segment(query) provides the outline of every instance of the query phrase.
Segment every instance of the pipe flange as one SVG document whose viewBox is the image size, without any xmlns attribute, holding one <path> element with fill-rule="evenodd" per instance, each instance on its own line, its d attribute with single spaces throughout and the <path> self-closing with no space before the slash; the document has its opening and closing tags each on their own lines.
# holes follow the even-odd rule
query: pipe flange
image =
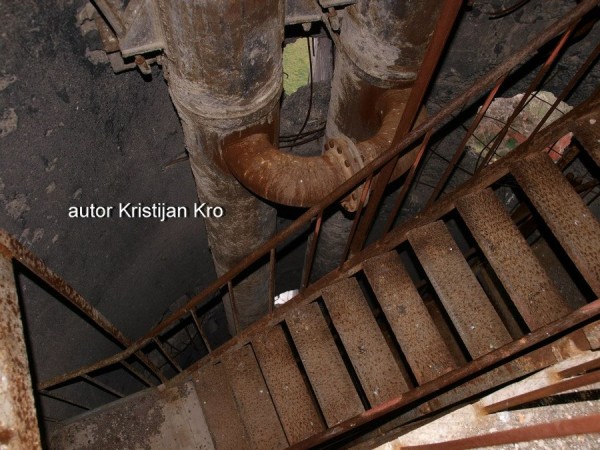
<svg viewBox="0 0 600 450">
<path fill-rule="evenodd" d="M 348 179 L 363 168 L 365 164 L 362 156 L 355 143 L 345 135 L 341 135 L 334 138 L 330 138 L 325 145 L 325 150 L 333 156 L 337 160 L 345 179 Z M 343 208 L 350 212 L 355 212 L 358 208 L 364 182 L 353 191 L 340 202 Z M 368 194 L 365 203 L 366 204 L 368 200 Z"/>
</svg>

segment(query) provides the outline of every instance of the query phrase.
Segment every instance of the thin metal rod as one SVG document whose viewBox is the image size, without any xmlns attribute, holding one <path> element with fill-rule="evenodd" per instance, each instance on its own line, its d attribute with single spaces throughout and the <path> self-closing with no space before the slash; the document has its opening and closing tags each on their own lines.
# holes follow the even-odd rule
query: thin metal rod
<svg viewBox="0 0 600 450">
<path fill-rule="evenodd" d="M 549 117 L 563 100 L 570 94 L 573 89 L 579 82 L 582 77 L 583 77 L 600 54 L 600 44 L 595 47 L 595 48 L 575 74 L 564 89 L 558 96 L 553 104 L 527 139 L 531 139 L 536 135 L 546 122 Z"/>
<path fill-rule="evenodd" d="M 426 205 L 429 206 L 437 199 L 444 188 L 451 174 L 453 173 L 455 168 L 463 154 L 468 141 L 476 130 L 496 95 L 506 78 L 506 75 L 498 80 L 495 87 L 489 93 L 458 147 L 457 148 L 451 160 L 438 181 Z"/>
<path fill-rule="evenodd" d="M 395 148 L 413 127 L 423 100 L 446 44 L 462 5 L 462 0 L 445 0 L 431 40 L 426 52 L 415 82 L 412 88 L 399 124 L 391 144 L 390 148 Z M 364 216 L 361 220 L 351 246 L 351 253 L 358 253 L 363 247 L 376 216 L 385 192 L 399 158 L 399 153 L 391 159 L 380 172 L 375 183 L 371 197 Z"/>
<path fill-rule="evenodd" d="M 588 372 L 588 371 L 600 369 L 600 358 L 597 358 L 590 361 L 571 367 L 564 369 L 560 371 L 556 372 L 556 375 L 562 378 L 567 378 Z"/>
<path fill-rule="evenodd" d="M 93 409 L 89 407 L 75 401 L 70 400 L 59 394 L 48 392 L 50 391 L 44 390 L 39 390 L 38 392 L 42 395 L 64 403 L 70 404 L 85 410 L 90 410 Z"/>
<path fill-rule="evenodd" d="M 171 356 L 163 346 L 162 344 L 157 337 L 156 337 L 152 339 L 155 344 L 159 350 L 164 356 L 167 360 L 177 371 L 181 373 L 183 371 L 182 369 L 176 361 Z"/>
<path fill-rule="evenodd" d="M 202 340 L 204 345 L 208 351 L 209 353 L 213 350 L 212 349 L 206 336 L 203 330 L 200 322 L 195 311 L 191 309 L 190 313 L 194 323 Z"/>
<path fill-rule="evenodd" d="M 539 85 L 550 69 L 574 30 L 576 24 L 572 24 L 565 32 L 533 80 L 504 126 L 496 137 L 492 146 L 486 154 L 481 165 L 476 170 L 476 172 L 487 166 L 497 151 L 513 122 L 521 112 L 526 105 L 531 99 L 532 93 Z"/>
<path fill-rule="evenodd" d="M 269 313 L 273 312 L 274 305 L 275 285 L 276 253 L 276 249 L 272 248 L 270 251 L 269 264 L 269 289 L 268 293 L 269 297 Z"/>
<path fill-rule="evenodd" d="M 149 387 L 156 386 L 156 383 L 155 383 L 150 380 L 144 375 L 141 373 L 130 364 L 123 360 L 119 362 L 124 368 L 141 381 Z"/>
<path fill-rule="evenodd" d="M 372 174 L 365 182 L 362 190 L 360 199 L 357 211 L 356 210 L 355 215 L 350 232 L 347 239 L 346 244 L 342 258 L 340 264 L 343 264 L 347 259 L 350 252 L 351 245 L 359 223 L 362 215 L 362 213 L 373 178 Z"/>
<path fill-rule="evenodd" d="M 59 376 L 40 384 L 40 386 L 52 385 L 72 379 L 89 372 L 117 363 L 121 360 L 130 356 L 149 342 L 152 337 L 163 332 L 187 314 L 192 309 L 211 301 L 211 297 L 226 285 L 227 281 L 237 276 L 271 250 L 295 235 L 304 231 L 305 227 L 327 207 L 345 196 L 363 182 L 374 172 L 382 167 L 389 161 L 424 136 L 426 132 L 439 129 L 460 109 L 470 100 L 479 96 L 495 84 L 497 80 L 511 72 L 538 49 L 552 39 L 568 26 L 581 18 L 597 5 L 597 0 L 583 0 L 569 12 L 552 24 L 500 64 L 478 79 L 460 95 L 456 97 L 434 115 L 420 124 L 400 141 L 397 145 L 380 155 L 326 196 L 317 204 L 309 209 L 290 225 L 275 236 L 259 246 L 250 254 L 240 260 L 235 266 L 212 282 L 200 293 L 192 298 L 186 304 L 166 318 L 125 350 L 109 357 Z M 2 236 L 0 231 L 0 242 Z"/>
<path fill-rule="evenodd" d="M 403 449 L 418 450 L 433 450 L 437 449 L 450 450 L 461 450 L 504 445 L 537 440 L 541 440 L 557 438 L 575 435 L 595 433 L 600 432 L 600 414 L 594 414 L 587 416 L 579 416 L 567 419 L 551 422 L 493 432 L 489 433 L 465 438 L 421 445 L 414 445 L 402 446 Z"/>
<path fill-rule="evenodd" d="M 236 336 L 239 333 L 240 329 L 238 313 L 237 307 L 234 294 L 233 286 L 231 281 L 227 281 L 227 287 L 231 304 L 233 318 Z"/>
<path fill-rule="evenodd" d="M 309 247 L 308 251 L 306 254 L 303 271 L 303 278 L 301 284 L 302 290 L 308 286 L 309 282 L 317 246 L 322 222 L 323 212 L 321 211 L 316 220 L 315 227 Z"/>
<path fill-rule="evenodd" d="M 558 394 L 565 391 L 582 387 L 595 383 L 600 382 L 600 370 L 595 372 L 587 373 L 583 375 L 568 379 L 528 392 L 485 406 L 482 410 L 488 414 L 492 414 L 518 406 L 527 403 L 539 400 L 546 397 Z"/>
<path fill-rule="evenodd" d="M 387 234 L 392 228 L 396 218 L 402 206 L 409 191 L 413 184 L 413 181 L 423 156 L 426 150 L 433 131 L 429 131 L 425 136 L 410 170 L 398 195 L 394 206 L 388 217 L 388 219 L 384 229 L 384 234 Z"/>
<path fill-rule="evenodd" d="M 116 390 L 112 388 L 106 384 L 88 375 L 83 375 L 82 378 L 83 379 L 93 385 L 119 398 L 123 398 L 126 396 L 125 395 Z"/>
</svg>

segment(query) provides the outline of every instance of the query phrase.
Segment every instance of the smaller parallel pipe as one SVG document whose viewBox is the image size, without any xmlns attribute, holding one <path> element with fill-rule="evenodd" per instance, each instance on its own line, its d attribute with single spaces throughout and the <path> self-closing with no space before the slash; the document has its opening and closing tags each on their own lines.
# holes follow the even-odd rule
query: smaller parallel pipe
<svg viewBox="0 0 600 450">
<path fill-rule="evenodd" d="M 308 251 L 305 260 L 303 271 L 303 277 L 301 285 L 302 289 L 306 288 L 308 286 L 309 282 L 317 246 L 322 222 L 323 212 L 321 212 L 317 218 L 315 225 L 315 227 Z"/>
</svg>

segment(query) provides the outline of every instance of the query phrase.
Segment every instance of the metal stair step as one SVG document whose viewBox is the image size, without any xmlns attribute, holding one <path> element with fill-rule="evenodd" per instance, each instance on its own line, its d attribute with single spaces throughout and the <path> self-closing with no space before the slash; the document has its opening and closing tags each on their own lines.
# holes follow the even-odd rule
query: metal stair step
<svg viewBox="0 0 600 450">
<path fill-rule="evenodd" d="M 342 358 L 337 348 L 332 334 L 318 304 L 313 302 L 292 312 L 286 321 L 294 342 L 312 386 L 328 426 L 332 427 L 345 420 L 364 412 L 364 408 Z"/>
<path fill-rule="evenodd" d="M 288 439 L 291 444 L 301 441 L 325 429 L 325 423 L 319 412 L 319 408 L 300 370 L 281 326 L 277 325 L 255 339 L 252 343 L 254 350 L 283 427 Z"/>
<path fill-rule="evenodd" d="M 418 383 L 422 384 L 438 377 L 457 367 L 454 359 L 451 355 L 415 286 L 396 252 L 389 252 L 373 258 L 363 263 L 363 269 L 383 311 Z"/>
<path fill-rule="evenodd" d="M 409 388 L 391 351 L 369 307 L 355 278 L 347 278 L 329 286 L 323 290 L 322 295 L 333 323 L 357 374 L 371 406 L 375 406 L 398 396 Z"/>
<path fill-rule="evenodd" d="M 231 387 L 228 381 L 224 364 L 220 363 L 215 365 L 211 364 L 202 367 L 194 374 L 193 379 L 197 394 L 216 449 L 250 449 L 251 445 L 244 425 L 238 411 Z"/>
<path fill-rule="evenodd" d="M 488 261 L 531 331 L 569 314 L 570 310 L 561 295 L 505 209 L 490 188 L 462 198 L 457 203 L 458 210 Z"/>
<path fill-rule="evenodd" d="M 227 375 L 230 384 L 243 422 L 251 440 L 253 448 L 268 449 L 288 448 L 288 443 L 284 432 L 252 348 L 249 344 L 226 355 L 223 360 Z"/>
<path fill-rule="evenodd" d="M 513 165 L 511 171 L 529 199 L 579 270 L 596 295 L 600 295 L 600 232 L 600 224 L 577 193 L 546 153 L 538 153 Z"/>
<path fill-rule="evenodd" d="M 600 167 L 600 113 L 596 110 L 588 118 L 574 123 L 572 129 L 576 139 L 580 142 L 596 163 Z"/>
<path fill-rule="evenodd" d="M 408 239 L 429 279 L 470 354 L 475 359 L 512 341 L 511 337 L 486 295 L 445 225 L 442 221 L 438 221 L 415 229 L 407 233 Z"/>
</svg>

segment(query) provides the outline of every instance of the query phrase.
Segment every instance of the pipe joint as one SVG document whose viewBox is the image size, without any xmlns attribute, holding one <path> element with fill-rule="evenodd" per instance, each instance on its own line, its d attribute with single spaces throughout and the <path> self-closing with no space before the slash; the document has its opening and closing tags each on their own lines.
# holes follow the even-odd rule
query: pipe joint
<svg viewBox="0 0 600 450">
<path fill-rule="evenodd" d="M 334 138 L 330 138 L 325 145 L 326 153 L 330 152 L 332 157 L 336 160 L 339 168 L 346 180 L 350 178 L 356 173 L 362 169 L 365 165 L 364 159 L 355 143 L 351 139 L 344 135 L 339 135 Z M 361 193 L 363 185 L 362 184 L 340 201 L 343 208 L 350 212 L 355 212 L 358 208 Z"/>
</svg>

